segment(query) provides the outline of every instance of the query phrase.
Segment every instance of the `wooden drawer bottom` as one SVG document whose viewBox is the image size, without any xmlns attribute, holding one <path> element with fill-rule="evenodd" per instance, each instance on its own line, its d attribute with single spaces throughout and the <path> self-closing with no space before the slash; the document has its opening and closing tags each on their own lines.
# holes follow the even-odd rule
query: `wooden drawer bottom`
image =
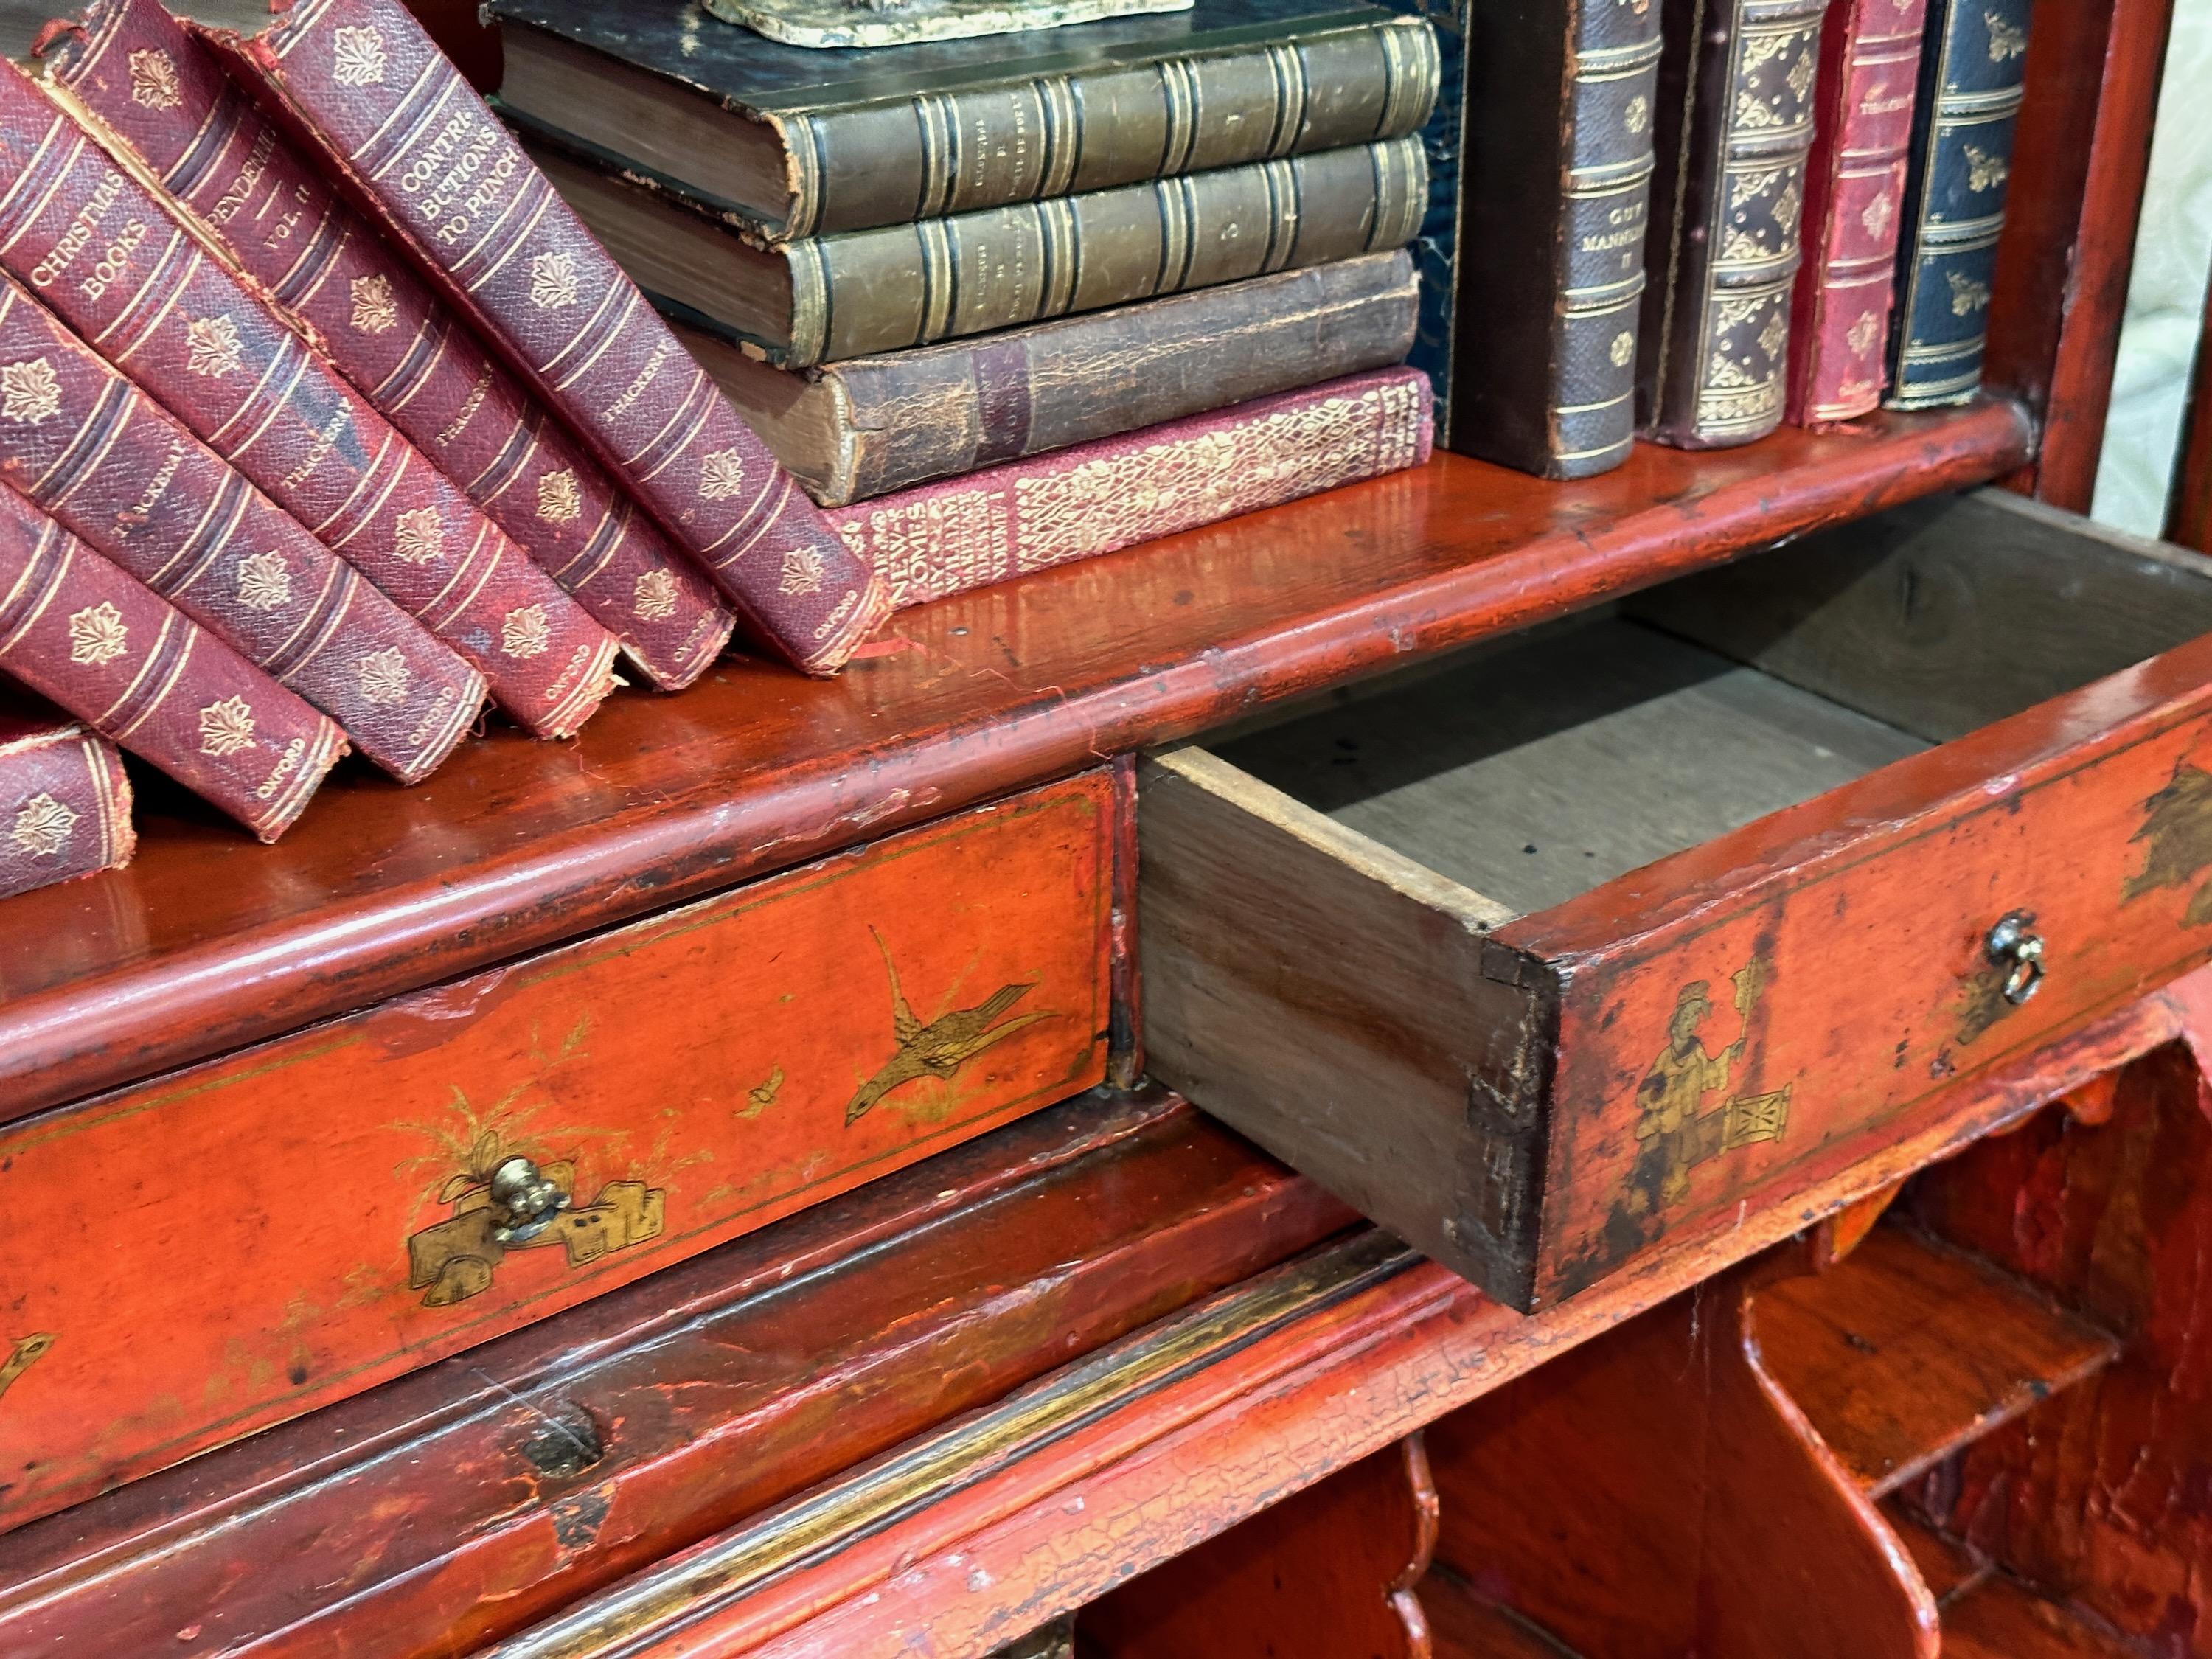
<svg viewBox="0 0 2212 1659">
<path fill-rule="evenodd" d="M 19 1241 L 0 1273 L 0 1528 L 479 1343 L 1098 1083 L 1107 1057 L 1117 787 L 1098 771 L 134 1088 L 0 1130 L 0 1199 Z"/>
</svg>

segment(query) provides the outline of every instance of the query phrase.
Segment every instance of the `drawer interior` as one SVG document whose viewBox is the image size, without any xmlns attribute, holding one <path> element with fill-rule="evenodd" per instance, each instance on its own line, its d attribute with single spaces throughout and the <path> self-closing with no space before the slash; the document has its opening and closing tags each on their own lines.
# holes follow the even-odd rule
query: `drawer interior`
<svg viewBox="0 0 2212 1659">
<path fill-rule="evenodd" d="M 1212 746 L 1213 754 L 1285 794 L 1520 915 L 1545 909 L 1640 866 L 1814 796 L 1928 745 L 1924 739 L 1631 616 L 1610 614 L 1333 703 L 1294 720 Z"/>
<path fill-rule="evenodd" d="M 1346 690 L 1206 746 L 1211 755 L 1334 822 L 1480 895 L 1504 919 L 1547 910 L 1620 876 L 2212 630 L 2212 560 L 2094 528 L 1998 491 L 1938 501 L 1667 586 L 1567 623 Z"/>
</svg>

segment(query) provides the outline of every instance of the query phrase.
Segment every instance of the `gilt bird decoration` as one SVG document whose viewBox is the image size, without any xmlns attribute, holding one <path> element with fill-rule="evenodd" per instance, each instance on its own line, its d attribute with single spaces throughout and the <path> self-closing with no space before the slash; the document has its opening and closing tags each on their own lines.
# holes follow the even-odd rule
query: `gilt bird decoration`
<svg viewBox="0 0 2212 1659">
<path fill-rule="evenodd" d="M 981 1053 L 1032 1024 L 1059 1017 L 1054 1011 L 1034 1011 L 1002 1024 L 994 1024 L 1036 987 L 1033 981 L 1004 986 L 975 1006 L 945 1012 L 925 1024 L 903 994 L 896 965 L 881 935 L 869 929 L 884 963 L 891 989 L 893 1031 L 896 1047 L 890 1059 L 858 1090 L 845 1109 L 845 1123 L 849 1127 L 894 1090 L 924 1076 L 948 1079 Z"/>
<path fill-rule="evenodd" d="M 0 1363 L 0 1396 L 3 1396 L 16 1380 L 53 1345 L 57 1339 L 55 1333 L 35 1333 L 15 1340 L 4 1363 Z"/>
</svg>

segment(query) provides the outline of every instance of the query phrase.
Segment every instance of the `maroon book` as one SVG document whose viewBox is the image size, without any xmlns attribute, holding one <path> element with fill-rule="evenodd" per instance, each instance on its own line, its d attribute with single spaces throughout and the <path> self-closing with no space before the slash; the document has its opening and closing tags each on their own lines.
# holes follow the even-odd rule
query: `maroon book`
<svg viewBox="0 0 2212 1659">
<path fill-rule="evenodd" d="M 131 787 L 118 750 L 88 727 L 0 683 L 0 898 L 125 864 L 135 848 Z"/>
<path fill-rule="evenodd" d="M 707 568 L 762 639 L 809 672 L 834 672 L 888 610 L 886 594 L 672 335 L 652 307 L 398 0 L 315 0 L 288 8 L 273 0 L 278 15 L 250 35 L 216 27 L 213 15 L 194 25 L 318 152 L 364 209 L 414 255 L 424 274 L 498 348 L 683 547 Z"/>
<path fill-rule="evenodd" d="M 572 734 L 611 690 L 617 644 L 355 391 L 252 287 L 202 246 L 151 191 L 131 177 L 10 63 L 0 72 L 0 260 L 97 349 L 320 539 L 484 674 L 500 706 L 539 736 Z"/>
<path fill-rule="evenodd" d="M 723 650 L 736 621 L 711 584 L 481 343 L 362 217 L 333 191 L 324 173 L 229 81 L 216 56 L 154 0 L 93 0 L 79 28 L 53 26 L 41 42 L 48 90 L 148 170 L 295 319 L 308 326 L 336 368 L 624 646 L 626 654 L 654 684 L 671 690 L 691 683 Z"/>
<path fill-rule="evenodd" d="M 1833 0 L 1824 22 L 1814 101 L 1815 137 L 1806 179 L 1804 261 L 1796 278 L 1784 414 L 1791 422 L 1818 427 L 1870 413 L 1881 399 L 1926 0 Z"/>
<path fill-rule="evenodd" d="M 339 723 L 355 747 L 404 783 L 427 776 L 468 732 L 485 702 L 484 678 L 321 544 L 158 404 L 81 342 L 13 279 L 0 274 L 0 476 L 91 547 L 163 595 L 193 620 Z"/>
<path fill-rule="evenodd" d="M 0 667 L 130 752 L 137 755 L 240 822 L 264 841 L 275 841 L 298 816 L 347 745 L 338 727 L 146 587 L 101 557 L 10 489 L 0 489 Z"/>
<path fill-rule="evenodd" d="M 1431 453 L 1433 397 L 1425 374 L 1401 368 L 1364 373 L 838 508 L 829 515 L 854 550 L 873 562 L 900 606 L 921 603 L 1419 465 Z"/>
</svg>

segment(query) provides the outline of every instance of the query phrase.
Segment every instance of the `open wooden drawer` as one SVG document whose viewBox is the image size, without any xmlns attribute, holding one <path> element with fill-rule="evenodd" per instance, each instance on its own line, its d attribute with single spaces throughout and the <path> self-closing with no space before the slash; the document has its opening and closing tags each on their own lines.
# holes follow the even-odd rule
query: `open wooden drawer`
<svg viewBox="0 0 2212 1659">
<path fill-rule="evenodd" d="M 1966 1103 L 1960 1081 L 2212 956 L 2212 563 L 1989 491 L 1921 505 L 1642 595 L 1625 606 L 1346 695 L 1275 726 L 1148 761 L 1139 799 L 1145 1029 L 1154 1073 L 1487 1291 L 1524 1310 L 1575 1292 L 1671 1236 L 1725 1230 L 1750 1206 L 1778 1205 Z"/>
</svg>

